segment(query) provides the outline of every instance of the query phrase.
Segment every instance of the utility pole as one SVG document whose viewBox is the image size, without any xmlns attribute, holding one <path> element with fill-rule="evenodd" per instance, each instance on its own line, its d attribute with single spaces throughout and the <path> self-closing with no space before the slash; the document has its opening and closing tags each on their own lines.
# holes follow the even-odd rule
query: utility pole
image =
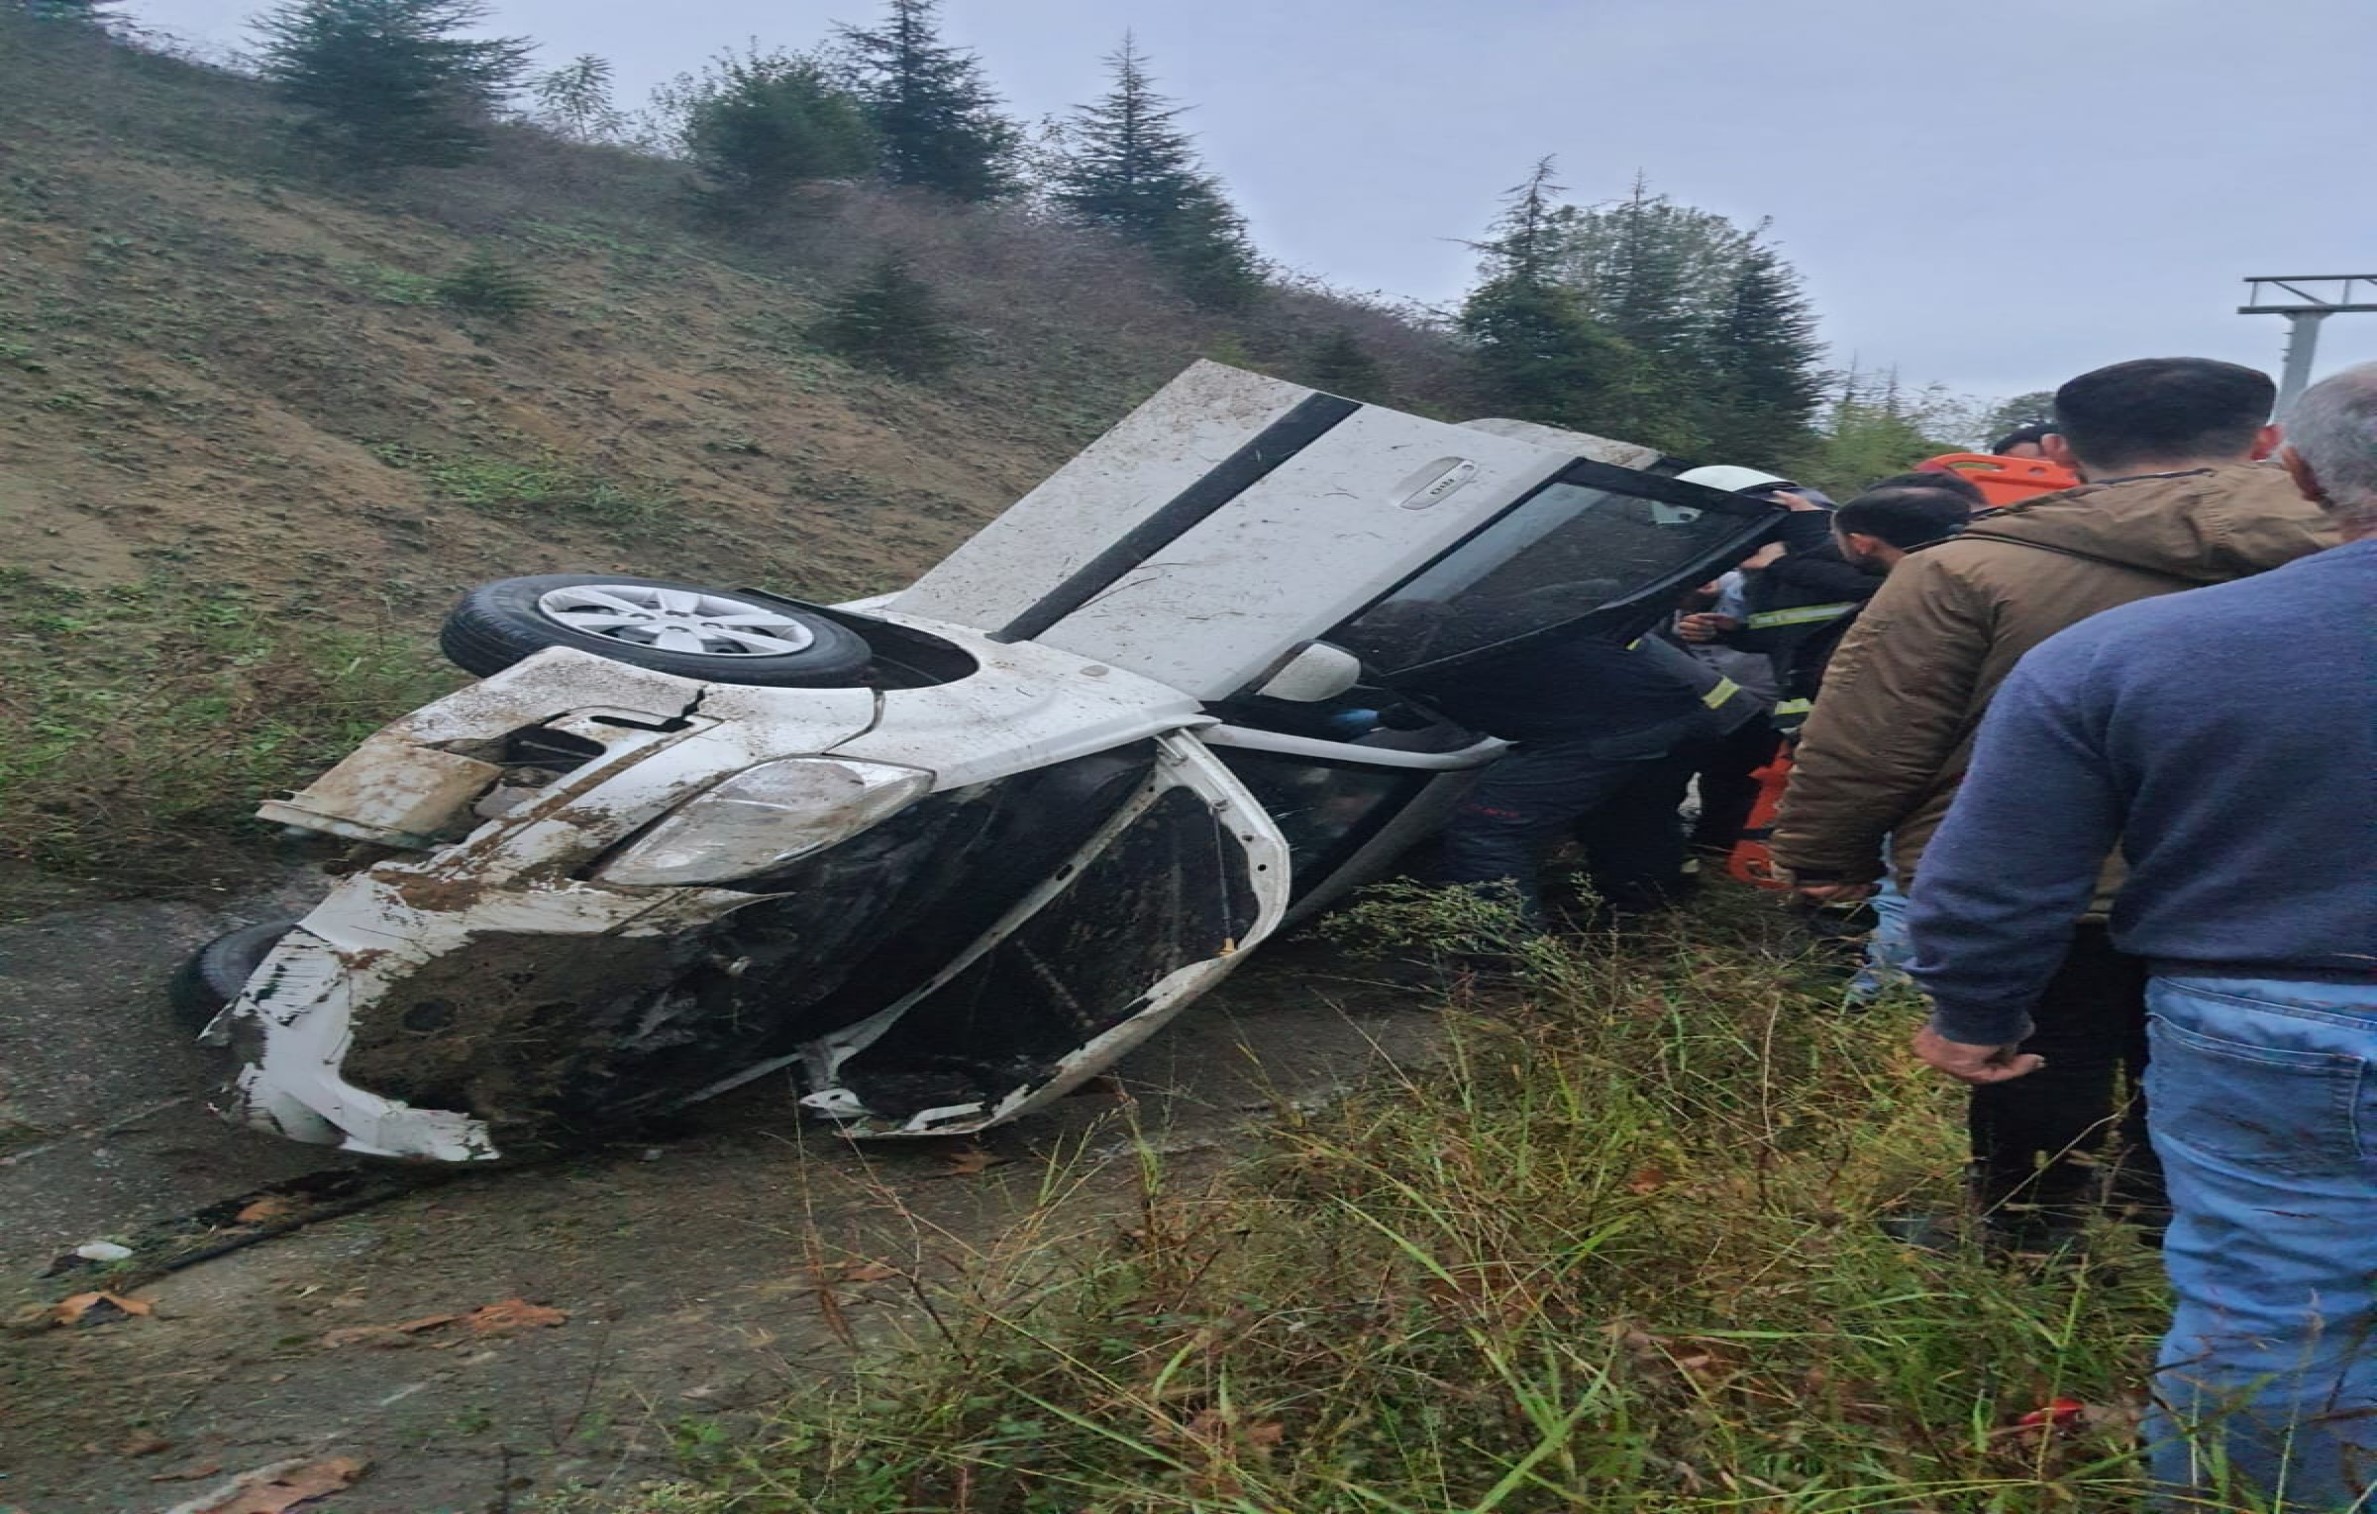
<svg viewBox="0 0 2377 1514">
<path fill-rule="evenodd" d="M 2377 313 L 2377 274 L 2316 276 L 2275 276 L 2248 278 L 2249 297 L 2238 313 L 2286 315 L 2288 322 L 2288 337 L 2276 408 L 2281 419 L 2310 381 L 2320 326 L 2328 316 L 2340 313 Z"/>
</svg>

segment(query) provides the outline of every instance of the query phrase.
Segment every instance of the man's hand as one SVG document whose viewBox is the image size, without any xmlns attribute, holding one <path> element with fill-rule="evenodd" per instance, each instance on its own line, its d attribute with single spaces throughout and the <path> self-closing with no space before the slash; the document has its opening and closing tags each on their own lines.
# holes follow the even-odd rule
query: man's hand
<svg viewBox="0 0 2377 1514">
<path fill-rule="evenodd" d="M 1934 1069 L 1962 1081 L 1978 1085 L 1999 1083 L 2027 1075 L 2046 1065 L 2043 1056 L 2019 1052 L 2019 1043 L 1992 1045 L 1964 1043 L 1948 1040 L 1927 1025 L 1916 1034 L 1912 1047 L 1918 1057 Z"/>
<path fill-rule="evenodd" d="M 1733 617 L 1707 612 L 1700 612 L 1681 616 L 1676 623 L 1677 634 L 1687 642 L 1702 643 L 1711 641 L 1740 628 L 1741 622 Z"/>
</svg>

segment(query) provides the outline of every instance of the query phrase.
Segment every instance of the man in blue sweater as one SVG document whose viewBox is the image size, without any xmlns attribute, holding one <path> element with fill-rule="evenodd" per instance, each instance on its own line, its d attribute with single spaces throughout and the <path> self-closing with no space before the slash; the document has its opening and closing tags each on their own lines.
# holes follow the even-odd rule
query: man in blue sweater
<svg viewBox="0 0 2377 1514">
<path fill-rule="evenodd" d="M 2148 1117 L 2176 1213 L 2164 1251 L 2178 1305 L 2161 1353 L 2149 1434 L 2156 1481 L 2236 1508 L 2246 1492 L 2302 1511 L 2359 1509 L 2377 1478 L 2377 363 L 2343 372 L 2306 392 L 2288 420 L 2285 462 L 2304 494 L 2334 515 L 2346 542 L 2260 576 L 2115 608 L 2052 637 L 2025 656 L 1997 694 L 1960 793 L 1928 850 L 1913 893 L 1914 972 L 1935 1005 L 1915 1048 L 1935 1068 L 1976 1085 L 2022 1078 L 2043 1064 L 2021 1050 L 2036 1005 L 2115 842 L 2131 868 L 2111 918 L 2114 945 L 2151 963 Z"/>
</svg>

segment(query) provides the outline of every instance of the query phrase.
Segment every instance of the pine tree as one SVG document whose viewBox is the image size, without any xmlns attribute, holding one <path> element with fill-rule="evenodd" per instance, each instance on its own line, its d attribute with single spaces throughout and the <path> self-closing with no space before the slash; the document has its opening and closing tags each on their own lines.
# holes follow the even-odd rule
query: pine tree
<svg viewBox="0 0 2377 1514">
<path fill-rule="evenodd" d="M 264 74 L 310 116 L 302 130 L 345 166 L 372 175 L 405 166 L 449 166 L 469 160 L 483 148 L 486 122 L 502 99 L 517 87 L 526 67 L 532 44 L 520 38 L 474 39 L 460 34 L 488 15 L 482 0 L 291 0 L 257 19 Z"/>
<path fill-rule="evenodd" d="M 1314 350 L 1303 366 L 1303 379 L 1309 386 L 1334 394 L 1375 403 L 1387 402 L 1389 390 L 1383 369 L 1350 329 L 1340 327 Z"/>
<path fill-rule="evenodd" d="M 561 67 L 538 76 L 531 82 L 530 91 L 536 102 L 535 120 L 549 130 L 568 140 L 581 143 L 616 142 L 626 132 L 626 116 L 613 105 L 613 69 L 606 59 L 588 53 Z"/>
<path fill-rule="evenodd" d="M 20 11 L 35 20 L 43 21 L 94 24 L 107 20 L 111 11 L 122 0 L 11 0 L 7 8 Z"/>
<path fill-rule="evenodd" d="M 713 209 L 729 215 L 750 215 L 780 203 L 796 187 L 819 180 L 855 177 L 866 173 L 876 160 L 876 143 L 860 102 L 832 80 L 828 67 L 815 57 L 753 49 L 745 55 L 722 54 L 699 79 L 687 78 L 663 92 L 665 107 L 678 113 L 680 146 L 702 177 L 702 193 Z"/>
<path fill-rule="evenodd" d="M 1495 402 L 1516 418 L 1590 431 L 1600 422 L 1600 407 L 1614 381 L 1622 378 L 1633 359 L 1624 342 L 1591 316 L 1576 292 L 1559 278 L 1562 211 L 1552 158 L 1540 159 L 1528 181 L 1508 192 L 1508 207 L 1495 224 L 1496 237 L 1477 246 L 1485 260 L 1486 276 L 1465 300 L 1457 324 L 1474 341 L 1479 380 Z"/>
<path fill-rule="evenodd" d="M 945 370 L 958 356 L 961 345 L 949 319 L 930 287 L 910 272 L 895 256 L 880 259 L 865 278 L 844 292 L 810 329 L 811 336 L 823 347 L 853 361 L 885 369 L 907 378 L 928 378 Z"/>
<path fill-rule="evenodd" d="M 977 56 L 941 42 L 936 22 L 937 0 L 890 0 L 885 24 L 873 30 L 843 25 L 838 31 L 851 82 L 880 141 L 879 173 L 890 183 L 932 189 L 969 202 L 996 199 L 1013 188 L 1012 162 L 1020 134 L 997 110 L 998 98 L 985 81 Z"/>
<path fill-rule="evenodd" d="M 1743 465 L 1779 470 L 1804 453 L 1813 435 L 1811 425 L 1822 399 L 1821 344 L 1816 337 L 1816 319 L 1795 271 L 1765 241 L 1752 242 L 1733 274 L 1728 300 L 1706 338 L 1706 355 L 1713 380 L 1705 429 L 1709 455 Z"/>
<path fill-rule="evenodd" d="M 1853 370 L 1840 376 L 1812 445 L 1791 470 L 1791 476 L 1845 499 L 1877 479 L 1906 469 L 1924 458 L 1956 449 L 1946 438 L 1970 428 L 1971 405 L 1937 386 L 1909 393 L 1893 370 L 1872 377 Z"/>
<path fill-rule="evenodd" d="M 1114 85 L 1097 103 L 1077 107 L 1061 133 L 1061 147 L 1052 175 L 1051 199 L 1069 218 L 1113 232 L 1156 253 L 1194 300 L 1213 306 L 1240 306 L 1260 287 L 1256 259 L 1241 219 L 1215 178 L 1201 164 L 1190 137 L 1173 123 L 1188 109 L 1157 93 L 1133 38 L 1127 34 L 1120 49 L 1108 58 Z"/>
</svg>

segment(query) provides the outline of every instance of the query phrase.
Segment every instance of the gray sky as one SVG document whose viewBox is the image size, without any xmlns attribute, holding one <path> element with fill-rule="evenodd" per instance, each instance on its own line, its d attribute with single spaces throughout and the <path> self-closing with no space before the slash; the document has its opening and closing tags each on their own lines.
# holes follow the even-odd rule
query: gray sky
<svg viewBox="0 0 2377 1514">
<path fill-rule="evenodd" d="M 1638 169 L 1675 198 L 1749 221 L 1766 216 L 1815 297 L 1836 365 L 1897 366 L 1904 378 L 1992 396 L 2045 387 L 2108 360 L 2188 352 L 2277 368 L 2284 323 L 2234 314 L 2247 274 L 2377 273 L 2377 203 L 2367 162 L 2377 131 L 2377 4 L 2345 0 L 1708 0 L 946 0 L 948 35 L 978 49 L 1016 114 L 1033 119 L 1098 93 L 1103 55 L 1132 27 L 1166 91 L 1199 107 L 1190 119 L 1269 255 L 1342 284 L 1444 302 L 1460 294 L 1473 264 L 1465 248 L 1538 155 L 1553 153 L 1575 200 L 1618 196 Z M 876 0 L 493 0 L 497 30 L 537 38 L 549 63 L 589 51 L 613 60 L 624 105 L 728 44 L 810 45 L 837 19 L 872 21 Z M 132 19 L 194 40 L 236 44 L 261 0 L 130 0 Z M 2377 314 L 2332 318 L 2322 338 L 2320 370 L 2377 358 Z"/>
</svg>

